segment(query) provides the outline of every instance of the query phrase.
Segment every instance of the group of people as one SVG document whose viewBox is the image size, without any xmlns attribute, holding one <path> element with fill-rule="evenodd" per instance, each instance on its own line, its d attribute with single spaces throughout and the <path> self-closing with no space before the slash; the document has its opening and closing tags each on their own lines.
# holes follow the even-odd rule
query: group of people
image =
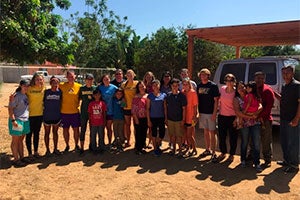
<svg viewBox="0 0 300 200">
<path fill-rule="evenodd" d="M 229 154 L 227 160 L 232 162 L 236 151 L 239 132 L 241 136 L 241 166 L 246 167 L 248 158 L 251 159 L 257 172 L 261 172 L 263 167 L 270 167 L 272 157 L 272 118 L 271 111 L 276 97 L 281 101 L 281 123 L 281 140 L 284 160 L 277 163 L 285 166 L 284 172 L 298 172 L 299 154 L 300 83 L 294 79 L 295 67 L 291 65 L 282 68 L 282 75 L 285 82 L 281 94 L 274 93 L 271 87 L 265 84 L 265 73 L 256 71 L 254 80 L 248 83 L 238 82 L 233 74 L 226 74 L 224 78 L 224 85 L 219 88 L 216 83 L 210 81 L 211 72 L 204 67 L 198 74 L 199 84 L 190 79 L 187 68 L 181 69 L 180 79 L 174 78 L 169 71 L 164 72 L 160 80 L 156 79 L 152 72 L 147 72 L 141 81 L 135 80 L 135 72 L 129 68 L 124 77 L 121 69 L 116 70 L 112 82 L 108 74 L 103 75 L 98 85 L 95 85 L 94 74 L 86 74 L 84 86 L 75 82 L 75 71 L 68 71 L 66 75 L 67 82 L 60 83 L 59 79 L 52 77 L 50 81 L 50 88 L 46 89 L 42 75 L 35 74 L 30 82 L 22 79 L 15 93 L 10 97 L 9 108 L 9 131 L 12 136 L 11 147 L 14 159 L 13 164 L 17 166 L 22 166 L 40 156 L 38 152 L 39 134 L 42 123 L 44 127 L 45 133 L 44 139 L 46 148 L 46 155 L 62 153 L 57 149 L 59 125 L 63 128 L 63 134 L 66 146 L 63 152 L 69 152 L 70 127 L 72 127 L 75 146 L 75 150 L 82 154 L 84 154 L 87 126 L 90 130 L 89 139 L 89 150 L 96 153 L 106 150 L 117 152 L 121 152 L 132 145 L 131 136 L 132 131 L 131 124 L 133 119 L 135 142 L 134 150 L 136 154 L 141 155 L 147 153 L 147 149 L 153 147 L 154 156 L 160 156 L 162 152 L 161 147 L 167 128 L 169 137 L 169 154 L 178 158 L 194 156 L 198 155 L 195 138 L 195 126 L 199 121 L 199 127 L 204 128 L 205 151 L 199 154 L 200 159 L 209 155 L 214 163 L 221 162 Z M 54 148 L 51 154 L 48 138 L 52 127 Z M 23 148 L 23 142 L 25 135 L 28 157 L 24 157 Z M 221 153 L 217 156 L 216 151 L 217 141 Z M 261 146 L 264 163 L 260 165 Z M 227 149 L 226 138 L 229 134 L 229 152 Z M 216 122 L 218 122 L 218 133 L 216 127 Z M 34 147 L 32 152 L 32 137 Z M 148 134 L 148 145 L 146 142 Z"/>
</svg>

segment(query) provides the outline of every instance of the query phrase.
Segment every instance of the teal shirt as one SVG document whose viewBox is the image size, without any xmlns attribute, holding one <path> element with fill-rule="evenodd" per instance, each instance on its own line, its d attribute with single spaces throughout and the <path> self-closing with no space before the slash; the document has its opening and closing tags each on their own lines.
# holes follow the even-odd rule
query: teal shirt
<svg viewBox="0 0 300 200">
<path fill-rule="evenodd" d="M 89 103 L 93 100 L 93 92 L 96 88 L 96 86 L 92 85 L 91 87 L 87 87 L 85 84 L 84 86 L 80 87 L 79 93 L 79 97 L 82 102 L 81 103 L 80 114 L 81 112 L 81 118 L 87 119 L 88 117 L 88 107 Z"/>
</svg>

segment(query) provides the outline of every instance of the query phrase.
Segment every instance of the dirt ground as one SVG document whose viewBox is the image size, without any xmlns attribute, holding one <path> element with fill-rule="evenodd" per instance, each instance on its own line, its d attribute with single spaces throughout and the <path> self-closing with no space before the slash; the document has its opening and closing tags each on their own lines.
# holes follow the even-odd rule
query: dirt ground
<svg viewBox="0 0 300 200">
<path fill-rule="evenodd" d="M 207 199 L 290 199 L 300 200 L 300 174 L 284 174 L 281 167 L 276 164 L 276 160 L 281 160 L 281 152 L 278 140 L 278 130 L 274 130 L 274 159 L 270 168 L 265 169 L 258 175 L 252 167 L 242 168 L 239 164 L 239 148 L 232 164 L 226 161 L 216 164 L 210 162 L 208 157 L 201 159 L 197 157 L 204 149 L 202 130 L 197 129 L 196 133 L 198 150 L 198 155 L 187 159 L 180 159 L 169 156 L 166 151 L 161 157 L 155 157 L 151 151 L 145 155 L 136 155 L 133 150 L 129 148 L 124 153 L 114 154 L 107 152 L 97 155 L 85 152 L 82 156 L 73 151 L 63 155 L 38 158 L 34 163 L 22 168 L 15 168 L 10 164 L 11 154 L 10 145 L 11 139 L 7 127 L 7 118 L 8 114 L 6 106 L 9 94 L 16 89 L 17 84 L 6 84 L 1 84 L 0 103 L 1 101 L 0 117 L 0 199 L 96 199 Z M 39 151 L 42 155 L 46 152 L 43 140 L 44 132 L 41 131 Z M 59 149 L 63 150 L 65 148 L 61 130 L 59 129 Z M 168 146 L 166 140 L 163 144 L 164 149 Z"/>
</svg>

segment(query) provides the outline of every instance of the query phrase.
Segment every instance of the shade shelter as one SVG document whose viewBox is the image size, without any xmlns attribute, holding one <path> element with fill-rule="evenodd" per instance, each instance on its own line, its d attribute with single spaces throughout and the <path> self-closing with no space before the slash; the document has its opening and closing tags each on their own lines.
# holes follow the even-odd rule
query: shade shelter
<svg viewBox="0 0 300 200">
<path fill-rule="evenodd" d="M 236 48 L 236 57 L 239 58 L 240 56 L 240 51 L 241 47 L 250 46 L 264 46 L 287 45 L 293 45 L 300 44 L 300 20 L 295 20 L 291 21 L 287 21 L 267 23 L 255 24 L 240 25 L 232 26 L 226 26 L 205 28 L 187 29 L 186 32 L 188 36 L 188 68 L 191 73 L 193 69 L 193 62 L 194 40 L 196 38 L 204 39 L 209 41 L 223 44 L 233 46 Z"/>
</svg>

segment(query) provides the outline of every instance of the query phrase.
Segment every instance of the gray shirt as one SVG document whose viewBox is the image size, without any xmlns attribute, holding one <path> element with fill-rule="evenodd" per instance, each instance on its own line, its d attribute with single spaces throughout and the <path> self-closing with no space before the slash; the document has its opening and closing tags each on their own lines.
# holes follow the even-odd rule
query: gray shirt
<svg viewBox="0 0 300 200">
<path fill-rule="evenodd" d="M 18 91 L 14 97 L 13 101 L 11 101 L 8 106 L 13 108 L 13 112 L 16 119 L 18 119 L 22 121 L 27 121 L 29 118 L 29 104 L 28 99 L 26 95 L 19 92 Z"/>
</svg>

